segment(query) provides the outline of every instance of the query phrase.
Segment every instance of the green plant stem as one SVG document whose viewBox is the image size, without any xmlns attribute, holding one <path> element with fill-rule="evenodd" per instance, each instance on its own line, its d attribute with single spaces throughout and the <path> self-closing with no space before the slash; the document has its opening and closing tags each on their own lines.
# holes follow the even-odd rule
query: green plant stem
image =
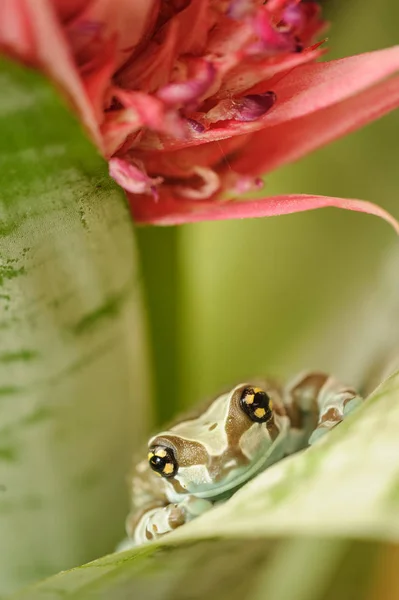
<svg viewBox="0 0 399 600">
<path fill-rule="evenodd" d="M 181 319 L 180 314 L 180 265 L 179 260 L 180 238 L 180 229 L 175 227 L 161 228 L 148 228 L 137 229 L 138 244 L 141 261 L 142 277 L 142 284 L 148 316 L 153 365 L 153 385 L 155 401 L 155 412 L 157 423 L 163 423 L 175 413 L 179 405 L 180 393 L 179 360 Z"/>
</svg>

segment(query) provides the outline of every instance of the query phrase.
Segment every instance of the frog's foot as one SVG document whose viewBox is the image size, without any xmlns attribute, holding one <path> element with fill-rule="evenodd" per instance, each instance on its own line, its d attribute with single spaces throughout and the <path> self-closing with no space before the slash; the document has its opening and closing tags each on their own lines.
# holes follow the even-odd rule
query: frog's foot
<svg viewBox="0 0 399 600">
<path fill-rule="evenodd" d="M 200 498 L 190 495 L 178 505 L 185 510 L 187 517 L 187 522 L 199 516 L 213 507 L 213 503 L 205 499 Z"/>
<path fill-rule="evenodd" d="M 334 406 L 329 405 L 328 409 L 321 413 L 318 425 L 311 435 L 308 441 L 309 445 L 312 445 L 322 438 L 328 432 L 361 405 L 363 401 L 361 397 L 349 392 L 345 392 L 336 395 Z"/>
<path fill-rule="evenodd" d="M 141 544 L 156 539 L 170 532 L 195 518 L 212 507 L 212 503 L 204 499 L 197 498 L 190 495 L 179 503 L 170 504 L 164 507 L 152 509 L 144 514 L 138 523 L 134 533 L 134 540 L 135 544 Z"/>
<path fill-rule="evenodd" d="M 309 438 L 308 443 L 310 446 L 315 444 L 318 441 L 323 438 L 324 438 L 325 434 L 329 432 L 331 428 L 330 428 L 323 426 L 318 426 L 313 432 Z"/>
<path fill-rule="evenodd" d="M 345 403 L 343 413 L 344 417 L 348 415 L 358 408 L 363 402 L 365 400 L 361 397 L 359 396 L 355 396 Z"/>
</svg>

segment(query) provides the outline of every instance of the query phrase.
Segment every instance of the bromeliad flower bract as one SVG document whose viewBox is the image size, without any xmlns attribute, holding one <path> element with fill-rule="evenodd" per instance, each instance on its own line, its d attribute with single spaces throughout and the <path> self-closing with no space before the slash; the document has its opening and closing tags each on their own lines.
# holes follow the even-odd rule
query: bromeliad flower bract
<svg viewBox="0 0 399 600">
<path fill-rule="evenodd" d="M 92 138 L 109 162 L 111 176 L 126 190 L 136 222 L 172 224 L 201 220 L 267 216 L 332 206 L 367 212 L 381 216 L 398 228 L 396 221 L 382 209 L 366 201 L 306 195 L 291 195 L 239 201 L 240 194 L 263 188 L 262 175 L 376 119 L 399 105 L 399 47 L 392 48 L 327 62 L 315 62 L 324 53 L 323 45 L 316 41 L 326 26 L 317 3 L 298 0 L 52 0 L 5 0 L 0 7 L 0 46 L 4 52 L 46 72 L 69 97 Z"/>
</svg>

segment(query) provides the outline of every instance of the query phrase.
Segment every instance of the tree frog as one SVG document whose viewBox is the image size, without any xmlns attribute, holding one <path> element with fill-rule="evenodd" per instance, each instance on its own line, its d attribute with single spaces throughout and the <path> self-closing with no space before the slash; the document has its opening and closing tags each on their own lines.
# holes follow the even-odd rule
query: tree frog
<svg viewBox="0 0 399 600">
<path fill-rule="evenodd" d="M 147 457 L 136 465 L 130 478 L 132 502 L 132 508 L 126 522 L 128 540 L 123 547 L 141 544 L 160 537 L 202 514 L 214 505 L 225 501 L 249 480 L 279 460 L 317 441 L 321 436 L 343 420 L 361 401 L 355 390 L 340 383 L 329 375 L 319 372 L 308 372 L 300 375 L 285 386 L 269 379 L 238 384 L 227 392 L 219 395 L 195 414 L 183 418 L 149 440 Z"/>
</svg>

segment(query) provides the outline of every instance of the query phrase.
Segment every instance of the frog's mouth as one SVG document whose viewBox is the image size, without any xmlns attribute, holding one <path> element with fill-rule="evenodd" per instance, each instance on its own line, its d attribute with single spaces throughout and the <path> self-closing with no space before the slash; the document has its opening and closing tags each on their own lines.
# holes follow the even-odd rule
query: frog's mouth
<svg viewBox="0 0 399 600">
<path fill-rule="evenodd" d="M 187 493 L 193 493 L 196 497 L 205 499 L 209 498 L 216 499 L 220 496 L 224 496 L 229 495 L 235 492 L 237 488 L 241 486 L 269 466 L 282 458 L 285 454 L 287 437 L 289 425 L 282 419 L 281 427 L 278 435 L 273 442 L 265 452 L 261 453 L 259 457 L 245 466 L 240 466 L 231 470 L 223 479 L 210 485 L 208 482 L 205 489 L 191 490 L 187 489 Z"/>
</svg>

